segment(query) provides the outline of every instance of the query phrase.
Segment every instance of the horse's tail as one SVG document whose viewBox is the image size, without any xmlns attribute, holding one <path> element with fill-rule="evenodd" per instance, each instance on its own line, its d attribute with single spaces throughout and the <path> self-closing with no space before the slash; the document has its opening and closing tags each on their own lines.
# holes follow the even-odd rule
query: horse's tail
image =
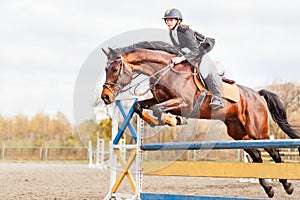
<svg viewBox="0 0 300 200">
<path fill-rule="evenodd" d="M 264 89 L 258 92 L 260 95 L 264 97 L 267 103 L 268 108 L 273 119 L 279 126 L 289 137 L 293 139 L 297 139 L 300 138 L 296 131 L 289 123 L 287 119 L 286 110 L 278 95 L 277 95 L 274 93 Z"/>
</svg>

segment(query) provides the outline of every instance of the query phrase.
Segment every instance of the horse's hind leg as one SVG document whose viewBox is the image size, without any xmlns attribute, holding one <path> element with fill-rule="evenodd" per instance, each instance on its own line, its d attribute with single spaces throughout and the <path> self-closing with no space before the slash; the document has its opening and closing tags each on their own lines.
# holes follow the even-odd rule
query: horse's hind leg
<svg viewBox="0 0 300 200">
<path fill-rule="evenodd" d="M 261 152 L 257 149 L 245 149 L 245 150 L 250 156 L 253 160 L 253 162 L 258 163 L 262 163 L 263 161 L 261 157 Z M 265 179 L 259 178 L 260 185 L 263 187 L 268 196 L 268 197 L 272 198 L 274 195 L 274 189 L 273 191 L 272 186 L 268 185 L 268 184 Z"/>
<path fill-rule="evenodd" d="M 280 163 L 282 162 L 280 154 L 278 149 L 270 148 L 265 148 L 265 149 L 270 155 L 276 163 Z M 283 186 L 285 190 L 288 194 L 292 194 L 294 189 L 291 183 L 288 183 L 287 179 L 279 179 L 279 180 Z"/>
</svg>

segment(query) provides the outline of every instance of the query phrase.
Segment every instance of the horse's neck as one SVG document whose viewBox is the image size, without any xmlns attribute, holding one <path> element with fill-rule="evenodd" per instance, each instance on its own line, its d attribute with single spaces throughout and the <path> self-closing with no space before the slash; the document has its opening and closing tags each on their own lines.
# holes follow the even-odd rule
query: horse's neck
<svg viewBox="0 0 300 200">
<path fill-rule="evenodd" d="M 124 57 L 125 61 L 132 69 L 133 73 L 137 73 L 144 74 L 149 76 L 153 74 L 157 71 L 168 65 L 168 63 L 172 55 L 166 53 L 154 51 L 140 50 L 141 51 L 136 51 L 128 54 Z"/>
</svg>

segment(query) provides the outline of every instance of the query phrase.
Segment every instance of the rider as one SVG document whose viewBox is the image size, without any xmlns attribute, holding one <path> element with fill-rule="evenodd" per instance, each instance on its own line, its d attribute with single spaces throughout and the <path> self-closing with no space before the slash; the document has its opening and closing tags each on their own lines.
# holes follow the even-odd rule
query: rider
<svg viewBox="0 0 300 200">
<path fill-rule="evenodd" d="M 195 32 L 186 25 L 181 24 L 182 20 L 182 16 L 181 12 L 177 9 L 173 8 L 166 11 L 163 18 L 170 31 L 169 34 L 172 42 L 174 46 L 179 47 L 182 54 L 182 56 L 171 58 L 171 61 L 175 64 L 179 63 L 186 60 L 193 66 L 199 68 L 201 60 L 204 54 L 211 50 L 214 45 L 214 39 L 207 40 L 204 36 L 200 34 Z M 204 81 L 208 89 L 212 92 L 212 96 L 210 106 L 215 110 L 219 108 L 223 108 L 224 106 L 221 95 L 219 91 L 216 83 L 213 78 L 214 75 L 211 69 Z M 200 41 L 196 39 L 195 33 L 200 37 Z"/>
</svg>

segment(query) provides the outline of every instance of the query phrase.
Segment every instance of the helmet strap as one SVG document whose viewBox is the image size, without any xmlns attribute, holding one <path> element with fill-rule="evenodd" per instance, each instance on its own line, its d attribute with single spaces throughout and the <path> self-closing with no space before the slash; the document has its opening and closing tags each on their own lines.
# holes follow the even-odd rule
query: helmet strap
<svg viewBox="0 0 300 200">
<path fill-rule="evenodd" d="M 181 20 L 177 19 L 177 21 L 173 28 L 170 30 L 174 30 L 181 22 Z"/>
</svg>

